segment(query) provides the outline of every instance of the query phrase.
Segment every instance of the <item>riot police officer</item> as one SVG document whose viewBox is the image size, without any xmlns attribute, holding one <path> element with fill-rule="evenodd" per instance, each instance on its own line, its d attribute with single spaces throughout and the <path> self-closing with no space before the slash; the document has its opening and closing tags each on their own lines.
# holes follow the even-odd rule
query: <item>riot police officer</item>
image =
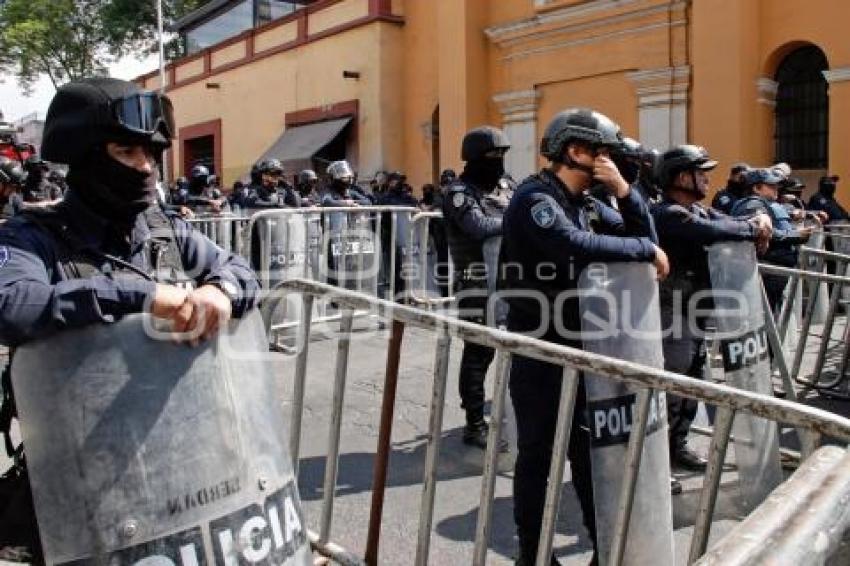
<svg viewBox="0 0 850 566">
<path fill-rule="evenodd" d="M 734 164 L 731 168 L 726 187 L 717 193 L 712 201 L 711 207 L 727 215 L 731 213 L 732 208 L 737 201 L 746 196 L 746 186 L 743 180 L 744 175 L 751 167 L 746 163 L 740 162 Z"/>
<path fill-rule="evenodd" d="M 156 199 L 156 158 L 171 144 L 174 128 L 170 101 L 164 95 L 142 91 L 136 84 L 107 77 L 70 82 L 59 88 L 51 103 L 46 117 L 42 150 L 46 159 L 69 165 L 69 190 L 64 199 L 52 207 L 27 211 L 0 226 L 0 344 L 14 346 L 66 329 L 95 324 L 108 324 L 128 314 L 146 312 L 171 323 L 175 339 L 195 343 L 215 335 L 232 316 L 240 317 L 254 306 L 260 284 L 243 259 L 222 250 L 175 215 L 164 213 Z M 0 547 L 14 543 L 34 544 L 35 530 L 18 534 L 5 527 L 5 508 L 0 513 Z M 14 534 L 29 535 L 30 540 L 14 540 Z M 20 522 L 20 509 L 12 519 Z"/>
<path fill-rule="evenodd" d="M 300 197 L 291 186 L 282 184 L 284 169 L 279 159 L 270 158 L 260 160 L 252 170 L 252 184 L 248 188 L 245 203 L 245 208 L 270 208 L 301 207 Z"/>
<path fill-rule="evenodd" d="M 455 289 L 461 318 L 479 323 L 484 323 L 483 311 L 486 301 L 487 277 L 480 267 L 484 264 L 483 247 L 485 239 L 502 235 L 502 215 L 488 215 L 483 208 L 483 196 L 492 192 L 505 172 L 504 155 L 510 148 L 509 140 L 502 131 L 490 126 L 483 126 L 468 131 L 462 142 L 461 159 L 466 162 L 463 172 L 446 190 L 443 208 L 448 244 L 455 271 Z M 485 393 L 484 384 L 487 370 L 494 356 L 494 351 L 488 347 L 466 341 L 460 365 L 459 388 L 461 404 L 466 414 L 466 423 L 463 433 L 463 443 L 481 448 L 486 448 L 488 426 L 484 418 Z"/>
<path fill-rule="evenodd" d="M 37 155 L 33 155 L 26 159 L 23 166 L 24 170 L 27 174 L 23 195 L 24 201 L 29 203 L 50 202 L 60 199 L 62 196 L 62 191 L 60 187 L 48 180 L 49 167 L 42 157 Z"/>
<path fill-rule="evenodd" d="M 389 174 L 387 187 L 385 192 L 378 197 L 377 204 L 385 206 L 417 206 L 417 201 L 406 189 L 409 185 L 406 184 L 406 175 L 398 171 Z"/>
<path fill-rule="evenodd" d="M 188 184 L 188 200 L 187 204 L 200 207 L 207 207 L 214 212 L 221 212 L 224 207 L 228 205 L 228 200 L 224 196 L 217 184 L 217 176 L 210 174 L 209 167 L 199 164 L 193 167 L 190 173 Z"/>
<path fill-rule="evenodd" d="M 298 173 L 295 184 L 295 188 L 299 195 L 301 200 L 302 206 L 315 206 L 319 204 L 319 197 L 317 193 L 318 181 L 318 177 L 314 171 L 310 169 L 305 169 Z"/>
<path fill-rule="evenodd" d="M 785 267 L 796 268 L 798 264 L 799 247 L 808 240 L 812 232 L 812 227 L 795 228 L 789 213 L 778 201 L 778 188 L 784 178 L 772 169 L 752 169 L 745 174 L 744 181 L 750 194 L 734 204 L 731 214 L 738 217 L 749 217 L 760 212 L 769 216 L 773 227 L 769 246 L 760 248 L 760 255 L 765 262 Z M 781 302 L 783 293 L 787 283 L 787 277 L 779 275 L 763 275 L 763 281 L 771 308 L 775 313 Z"/>
<path fill-rule="evenodd" d="M 833 222 L 850 220 L 850 214 L 839 204 L 835 198 L 836 187 L 839 180 L 838 175 L 820 177 L 818 192 L 810 198 L 808 205 L 808 209 L 812 211 L 823 211 L 827 213 L 828 217 L 828 222 Z"/>
<path fill-rule="evenodd" d="M 0 156 L 0 219 L 9 218 L 17 214 L 24 208 L 25 204 L 21 193 L 27 176 L 19 162 Z"/>
<path fill-rule="evenodd" d="M 655 236 L 649 209 L 639 192 L 629 186 L 610 157 L 611 150 L 621 147 L 620 127 L 603 114 L 587 109 L 570 109 L 556 114 L 545 130 L 540 151 L 551 165 L 522 181 L 505 214 L 500 274 L 501 287 L 512 292 L 509 302 L 508 331 L 529 334 L 552 343 L 581 346 L 559 332 L 557 321 L 573 334 L 581 330 L 576 295 L 559 302 L 560 293 L 574 291 L 582 269 L 593 262 L 641 261 L 654 263 L 661 278 L 670 270 L 664 253 L 654 242 Z M 520 547 L 518 565 L 534 564 L 540 531 L 561 387 L 562 367 L 519 356 L 513 356 L 509 387 L 516 415 L 518 451 L 514 479 L 514 515 Z M 590 434 L 585 421 L 585 399 L 583 383 L 579 387 L 569 448 L 572 478 L 581 506 L 585 525 L 595 546 L 595 518 L 590 462 Z M 589 196 L 587 191 L 596 181 L 605 184 L 617 201 L 619 212 Z M 547 299 L 541 306 L 540 294 Z"/>
<path fill-rule="evenodd" d="M 665 369 L 701 379 L 706 358 L 703 320 L 696 321 L 700 327 L 692 329 L 688 309 L 695 293 L 711 289 L 711 284 L 705 247 L 720 241 L 757 241 L 762 249 L 768 245 L 772 226 L 768 216 L 761 212 L 746 220 L 736 219 L 699 204 L 707 195 L 710 171 L 717 165 L 704 148 L 692 145 L 681 145 L 670 149 L 662 155 L 658 167 L 658 174 L 664 196 L 652 209 L 661 246 L 668 255 L 671 265 L 670 276 L 660 284 L 661 324 L 665 332 L 663 342 Z M 698 409 L 698 401 L 667 394 L 671 463 L 686 470 L 704 470 L 707 461 L 687 446 L 688 431 Z M 699 305 L 707 309 L 711 305 Z"/>
<path fill-rule="evenodd" d="M 331 162 L 326 171 L 330 179 L 330 183 L 328 189 L 322 197 L 321 201 L 321 205 L 327 207 L 362 206 L 367 206 L 373 203 L 361 193 L 353 190 L 354 177 L 354 173 L 348 162 L 344 160 Z"/>
</svg>

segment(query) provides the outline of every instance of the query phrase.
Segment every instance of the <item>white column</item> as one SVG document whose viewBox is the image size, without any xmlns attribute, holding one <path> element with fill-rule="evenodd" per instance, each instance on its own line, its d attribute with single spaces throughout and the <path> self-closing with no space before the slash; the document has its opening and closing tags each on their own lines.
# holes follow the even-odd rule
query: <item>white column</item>
<svg viewBox="0 0 850 566">
<path fill-rule="evenodd" d="M 502 128 L 512 145 L 506 156 L 506 169 L 514 178 L 518 182 L 537 170 L 537 158 L 538 142 L 536 132 L 537 104 L 541 93 L 531 90 L 510 92 L 497 94 L 493 98 L 502 116 Z"/>
<path fill-rule="evenodd" d="M 639 124 L 639 141 L 645 146 L 663 151 L 672 146 L 687 143 L 688 131 L 687 117 L 690 70 L 687 66 L 636 71 L 625 75 L 634 84 L 638 98 Z"/>
</svg>

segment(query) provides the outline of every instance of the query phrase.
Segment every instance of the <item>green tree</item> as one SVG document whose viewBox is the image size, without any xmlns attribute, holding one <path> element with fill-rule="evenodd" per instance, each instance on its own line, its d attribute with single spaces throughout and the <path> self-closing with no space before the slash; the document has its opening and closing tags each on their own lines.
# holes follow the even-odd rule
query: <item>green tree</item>
<svg viewBox="0 0 850 566">
<path fill-rule="evenodd" d="M 5 0 L 0 3 L 0 72 L 15 76 L 26 93 L 40 76 L 48 76 L 56 88 L 67 81 L 89 76 L 106 74 L 107 65 L 118 58 L 130 54 L 144 56 L 156 49 L 156 0 Z M 207 0 L 163 0 L 165 25 L 202 4 Z"/>
</svg>

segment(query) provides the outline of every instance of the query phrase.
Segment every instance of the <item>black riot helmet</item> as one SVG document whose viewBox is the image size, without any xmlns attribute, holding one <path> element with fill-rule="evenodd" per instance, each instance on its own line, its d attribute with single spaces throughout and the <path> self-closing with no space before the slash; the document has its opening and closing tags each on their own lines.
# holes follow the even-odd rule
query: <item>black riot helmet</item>
<svg viewBox="0 0 850 566">
<path fill-rule="evenodd" d="M 205 166 L 200 164 L 194 166 L 191 170 L 190 175 L 190 179 L 193 183 L 197 182 L 201 180 L 206 183 L 210 177 L 210 173 L 209 169 Z"/>
<path fill-rule="evenodd" d="M 4 156 L 0 156 L 0 183 L 5 184 L 14 185 L 19 187 L 23 186 L 27 178 L 27 174 L 21 166 L 19 162 L 8 158 Z"/>
<path fill-rule="evenodd" d="M 131 145 L 147 145 L 159 152 L 170 146 L 174 131 L 173 109 L 170 101 L 165 95 L 141 90 L 135 83 L 111 78 L 92 78 L 68 83 L 59 88 L 49 107 L 45 123 L 41 150 L 44 158 L 52 162 L 68 164 L 82 161 L 91 150 L 108 142 L 125 143 Z"/>
<path fill-rule="evenodd" d="M 554 163 L 564 163 L 564 156 L 568 143 L 578 141 L 594 147 L 620 148 L 622 144 L 622 138 L 619 125 L 606 116 L 593 110 L 582 108 L 572 108 L 558 113 L 554 116 L 545 129 L 541 142 L 540 154 Z"/>
<path fill-rule="evenodd" d="M 275 158 L 267 158 L 257 162 L 257 168 L 260 174 L 282 175 L 285 172 L 281 161 Z"/>
<path fill-rule="evenodd" d="M 461 152 L 461 159 L 467 162 L 479 160 L 489 157 L 503 155 L 511 146 L 507 136 L 500 130 L 491 126 L 481 126 L 471 130 L 463 137 Z"/>
<path fill-rule="evenodd" d="M 300 186 L 306 185 L 314 182 L 318 182 L 318 177 L 314 170 L 306 169 L 299 172 L 297 179 L 297 184 Z"/>
<path fill-rule="evenodd" d="M 658 180 L 663 190 L 671 188 L 676 177 L 680 172 L 701 170 L 708 171 L 714 169 L 717 165 L 717 161 L 711 159 L 706 149 L 700 146 L 686 144 L 674 147 L 666 151 L 661 157 L 657 165 L 657 174 Z"/>
</svg>

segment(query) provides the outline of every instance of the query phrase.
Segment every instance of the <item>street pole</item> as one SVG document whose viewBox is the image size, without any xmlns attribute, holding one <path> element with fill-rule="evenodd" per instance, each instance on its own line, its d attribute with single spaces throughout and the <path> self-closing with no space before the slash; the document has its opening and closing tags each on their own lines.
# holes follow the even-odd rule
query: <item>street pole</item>
<svg viewBox="0 0 850 566">
<path fill-rule="evenodd" d="M 162 0 L 155 0 L 157 8 L 157 22 L 158 32 L 159 56 L 160 93 L 165 94 L 165 82 L 166 78 L 165 69 L 165 53 L 163 33 L 163 19 Z M 164 185 L 168 182 L 169 175 L 167 159 L 165 153 L 163 153 L 161 166 L 162 174 L 162 181 Z"/>
</svg>

